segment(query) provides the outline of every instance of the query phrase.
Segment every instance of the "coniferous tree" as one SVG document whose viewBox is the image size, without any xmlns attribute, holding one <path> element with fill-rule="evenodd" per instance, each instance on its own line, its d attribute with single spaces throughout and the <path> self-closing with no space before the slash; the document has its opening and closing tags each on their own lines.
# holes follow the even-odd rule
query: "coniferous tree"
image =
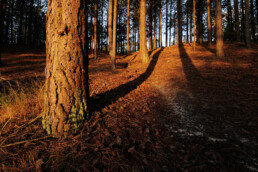
<svg viewBox="0 0 258 172">
<path fill-rule="evenodd" d="M 115 70 L 116 68 L 116 59 L 117 43 L 117 38 L 116 40 L 117 34 L 117 0 L 114 0 L 114 6 L 113 21 L 113 39 L 112 44 L 113 42 L 112 48 L 113 48 L 111 57 L 112 65 L 112 69 Z"/>
<path fill-rule="evenodd" d="M 239 21 L 239 17 L 238 4 L 238 0 L 234 0 L 234 7 L 235 19 L 235 24 L 234 22 L 235 26 L 236 42 L 237 40 L 239 43 L 240 39 L 240 34 Z"/>
<path fill-rule="evenodd" d="M 217 57 L 224 57 L 223 43 L 223 39 L 222 22 L 222 13 L 221 4 L 221 0 L 216 0 L 216 53 Z"/>
<path fill-rule="evenodd" d="M 48 1 L 47 24 L 46 31 L 47 35 L 46 44 L 46 55 L 47 59 L 46 70 L 46 76 L 44 100 L 44 109 L 42 117 L 42 121 L 43 127 L 49 135 L 51 134 L 57 137 L 61 137 L 77 133 L 83 127 L 85 118 L 88 116 L 87 107 L 87 79 L 87 72 L 88 74 L 87 66 L 86 41 L 86 1 L 81 1 L 67 0 L 65 4 L 58 0 L 54 1 Z"/>
<path fill-rule="evenodd" d="M 146 37 L 146 0 L 140 0 L 140 12 L 139 25 L 140 41 L 140 50 L 141 58 L 143 63 L 147 63 L 149 59 L 147 48 Z"/>
<path fill-rule="evenodd" d="M 250 33 L 249 28 L 249 0 L 245 0 L 245 43 L 247 48 L 250 49 L 251 47 Z"/>
</svg>

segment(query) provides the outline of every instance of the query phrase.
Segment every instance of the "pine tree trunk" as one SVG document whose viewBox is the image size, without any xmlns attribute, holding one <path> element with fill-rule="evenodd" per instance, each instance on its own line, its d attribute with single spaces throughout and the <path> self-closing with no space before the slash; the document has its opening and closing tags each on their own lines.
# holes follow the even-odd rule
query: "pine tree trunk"
<svg viewBox="0 0 258 172">
<path fill-rule="evenodd" d="M 239 42 L 240 40 L 240 32 L 239 23 L 239 19 L 238 4 L 238 0 L 234 0 L 234 6 L 235 20 L 235 27 L 236 41 Z"/>
<path fill-rule="evenodd" d="M 223 43 L 223 39 L 222 22 L 222 15 L 221 4 L 221 0 L 217 0 L 216 3 L 216 53 L 217 57 L 224 57 Z"/>
<path fill-rule="evenodd" d="M 244 40 L 245 42 L 245 13 L 244 4 L 244 0 L 241 0 L 241 40 L 243 41 Z"/>
<path fill-rule="evenodd" d="M 168 0 L 166 0 L 166 47 L 168 47 L 168 32 L 167 34 L 168 30 L 168 26 L 167 21 L 168 23 Z"/>
<path fill-rule="evenodd" d="M 192 33 L 193 35 L 192 28 L 193 30 L 192 25 L 192 19 L 194 18 L 191 17 L 192 15 L 190 15 L 190 38 L 190 43 L 192 43 Z M 192 14 L 192 10 L 190 10 L 190 14 L 191 14 Z"/>
<path fill-rule="evenodd" d="M 86 10 L 86 1 L 81 1 L 67 0 L 65 4 L 60 0 L 55 1 L 48 1 L 47 23 L 46 30 L 47 35 L 46 42 L 46 54 L 47 60 L 45 76 L 46 75 L 44 102 L 44 109 L 42 117 L 42 121 L 43 127 L 48 134 L 52 134 L 56 137 L 65 137 L 68 135 L 77 133 L 83 126 L 85 119 L 88 117 L 86 100 L 87 98 L 87 76 L 88 72 L 87 67 L 87 56 L 85 48 L 86 32 L 86 22 L 85 18 Z"/>
<path fill-rule="evenodd" d="M 98 58 L 97 57 L 97 41 L 98 43 L 97 39 L 98 35 L 97 37 L 98 32 L 97 34 L 97 28 L 98 22 L 97 24 L 98 12 L 98 1 L 95 1 L 94 8 L 94 59 Z"/>
<path fill-rule="evenodd" d="M 114 0 L 114 8 L 113 23 L 113 43 L 112 47 L 113 47 L 111 58 L 112 64 L 112 69 L 115 70 L 116 68 L 116 58 L 117 42 L 117 38 L 116 40 L 117 36 L 117 0 Z"/>
<path fill-rule="evenodd" d="M 177 0 L 177 14 L 178 12 L 177 18 L 177 22 L 178 20 L 177 25 L 177 44 L 179 47 L 182 43 L 182 0 Z"/>
<path fill-rule="evenodd" d="M 112 31 L 113 27 L 113 19 L 112 21 L 113 17 L 113 0 L 109 0 L 109 4 L 108 17 L 108 33 L 109 49 L 109 55 L 111 56 L 112 52 L 112 48 L 113 42 L 112 44 L 113 38 L 113 29 Z"/>
<path fill-rule="evenodd" d="M 210 0 L 207 0 L 207 17 L 208 31 L 208 44 L 210 48 L 212 43 L 212 41 L 211 43 L 212 39 L 211 26 L 210 8 Z"/>
<path fill-rule="evenodd" d="M 157 26 L 156 21 L 156 17 L 154 17 L 154 39 L 153 48 L 156 49 L 157 47 L 156 33 L 156 24 Z"/>
<path fill-rule="evenodd" d="M 129 54 L 130 50 L 130 42 L 129 38 L 130 28 L 130 0 L 127 0 L 127 54 Z"/>
<path fill-rule="evenodd" d="M 159 39 L 160 47 L 162 47 L 162 14 L 161 12 L 162 8 L 161 3 L 160 1 L 160 5 L 159 18 Z"/>
<path fill-rule="evenodd" d="M 246 46 L 249 50 L 251 47 L 250 35 L 249 24 L 249 0 L 245 0 L 245 40 Z"/>
<path fill-rule="evenodd" d="M 149 59 L 147 48 L 146 35 L 146 0 L 140 0 L 140 16 L 139 21 L 140 27 L 139 25 L 140 41 L 140 50 L 141 58 L 143 63 L 147 63 Z"/>
<path fill-rule="evenodd" d="M 193 47 L 195 52 L 196 46 L 196 34 L 195 27 L 196 29 L 196 24 L 195 17 L 196 19 L 195 14 L 195 0 L 193 0 Z"/>
<path fill-rule="evenodd" d="M 150 18 L 149 25 L 149 49 L 152 49 L 152 8 L 150 3 L 150 5 L 149 8 L 150 6 L 149 13 L 149 20 Z"/>
<path fill-rule="evenodd" d="M 256 40 L 255 35 L 255 24 L 254 9 L 253 0 L 250 0 L 250 10 L 251 24 L 251 30 L 252 40 L 255 41 Z"/>
</svg>

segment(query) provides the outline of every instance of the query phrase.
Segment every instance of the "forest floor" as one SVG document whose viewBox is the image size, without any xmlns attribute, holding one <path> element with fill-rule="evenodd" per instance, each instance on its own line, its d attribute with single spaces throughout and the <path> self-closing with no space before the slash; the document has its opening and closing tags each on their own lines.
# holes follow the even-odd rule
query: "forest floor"
<svg viewBox="0 0 258 172">
<path fill-rule="evenodd" d="M 195 52 L 189 43 L 180 48 L 173 46 L 165 48 L 160 48 L 149 52 L 151 58 L 148 64 L 142 65 L 138 52 L 127 55 L 119 55 L 117 61 L 117 70 L 112 71 L 109 56 L 101 52 L 96 60 L 90 56 L 89 74 L 90 86 L 90 103 L 89 108 L 91 116 L 80 134 L 63 139 L 48 137 L 42 129 L 40 117 L 42 110 L 42 93 L 44 80 L 45 54 L 43 50 L 28 51 L 21 49 L 9 49 L 3 53 L 3 62 L 5 66 L 0 68 L 0 86 L 1 90 L 0 109 L 0 168 L 4 171 L 16 170 L 25 171 L 49 171 L 74 171 L 78 170 L 103 171 L 258 171 L 258 45 L 254 45 L 253 49 L 249 50 L 242 43 L 225 44 L 225 58 L 217 58 L 214 53 L 216 46 L 210 47 L 198 45 Z"/>
</svg>

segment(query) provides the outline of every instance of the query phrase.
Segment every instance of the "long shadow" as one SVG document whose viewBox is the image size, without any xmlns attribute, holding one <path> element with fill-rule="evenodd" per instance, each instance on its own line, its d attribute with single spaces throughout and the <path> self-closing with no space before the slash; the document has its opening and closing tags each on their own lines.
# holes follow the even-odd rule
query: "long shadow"
<svg viewBox="0 0 258 172">
<path fill-rule="evenodd" d="M 134 90 L 145 81 L 147 80 L 154 70 L 161 52 L 162 52 L 163 48 L 159 50 L 154 54 L 152 59 L 146 71 L 137 78 L 125 84 L 123 84 L 116 88 L 110 90 L 104 93 L 101 93 L 95 96 L 90 98 L 90 112 L 99 111 L 105 107 L 111 104 L 120 98 L 123 97 L 129 93 Z"/>
<path fill-rule="evenodd" d="M 187 80 L 188 85 L 192 91 L 193 94 L 195 94 L 196 90 L 199 87 L 203 84 L 204 84 L 202 75 L 201 75 L 197 69 L 193 64 L 191 59 L 190 59 L 183 46 L 181 47 L 179 47 L 179 51 L 182 64 L 183 69 Z"/>
</svg>

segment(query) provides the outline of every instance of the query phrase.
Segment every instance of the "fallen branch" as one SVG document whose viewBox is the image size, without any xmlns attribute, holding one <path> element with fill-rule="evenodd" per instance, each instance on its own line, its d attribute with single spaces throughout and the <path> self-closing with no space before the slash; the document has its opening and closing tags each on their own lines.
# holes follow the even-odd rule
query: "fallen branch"
<svg viewBox="0 0 258 172">
<path fill-rule="evenodd" d="M 22 141 L 9 144 L 2 146 L 0 146 L 0 148 L 4 148 L 18 145 L 23 144 L 29 142 L 30 142 L 46 139 L 51 137 L 53 136 L 46 136 L 38 138 L 35 139 Z"/>
<path fill-rule="evenodd" d="M 18 132 L 20 130 L 24 129 L 36 121 L 40 118 L 41 118 L 41 116 L 37 116 L 37 117 L 33 119 L 28 123 L 25 124 L 14 130 L 15 131 L 11 134 L 14 134 Z"/>
</svg>

